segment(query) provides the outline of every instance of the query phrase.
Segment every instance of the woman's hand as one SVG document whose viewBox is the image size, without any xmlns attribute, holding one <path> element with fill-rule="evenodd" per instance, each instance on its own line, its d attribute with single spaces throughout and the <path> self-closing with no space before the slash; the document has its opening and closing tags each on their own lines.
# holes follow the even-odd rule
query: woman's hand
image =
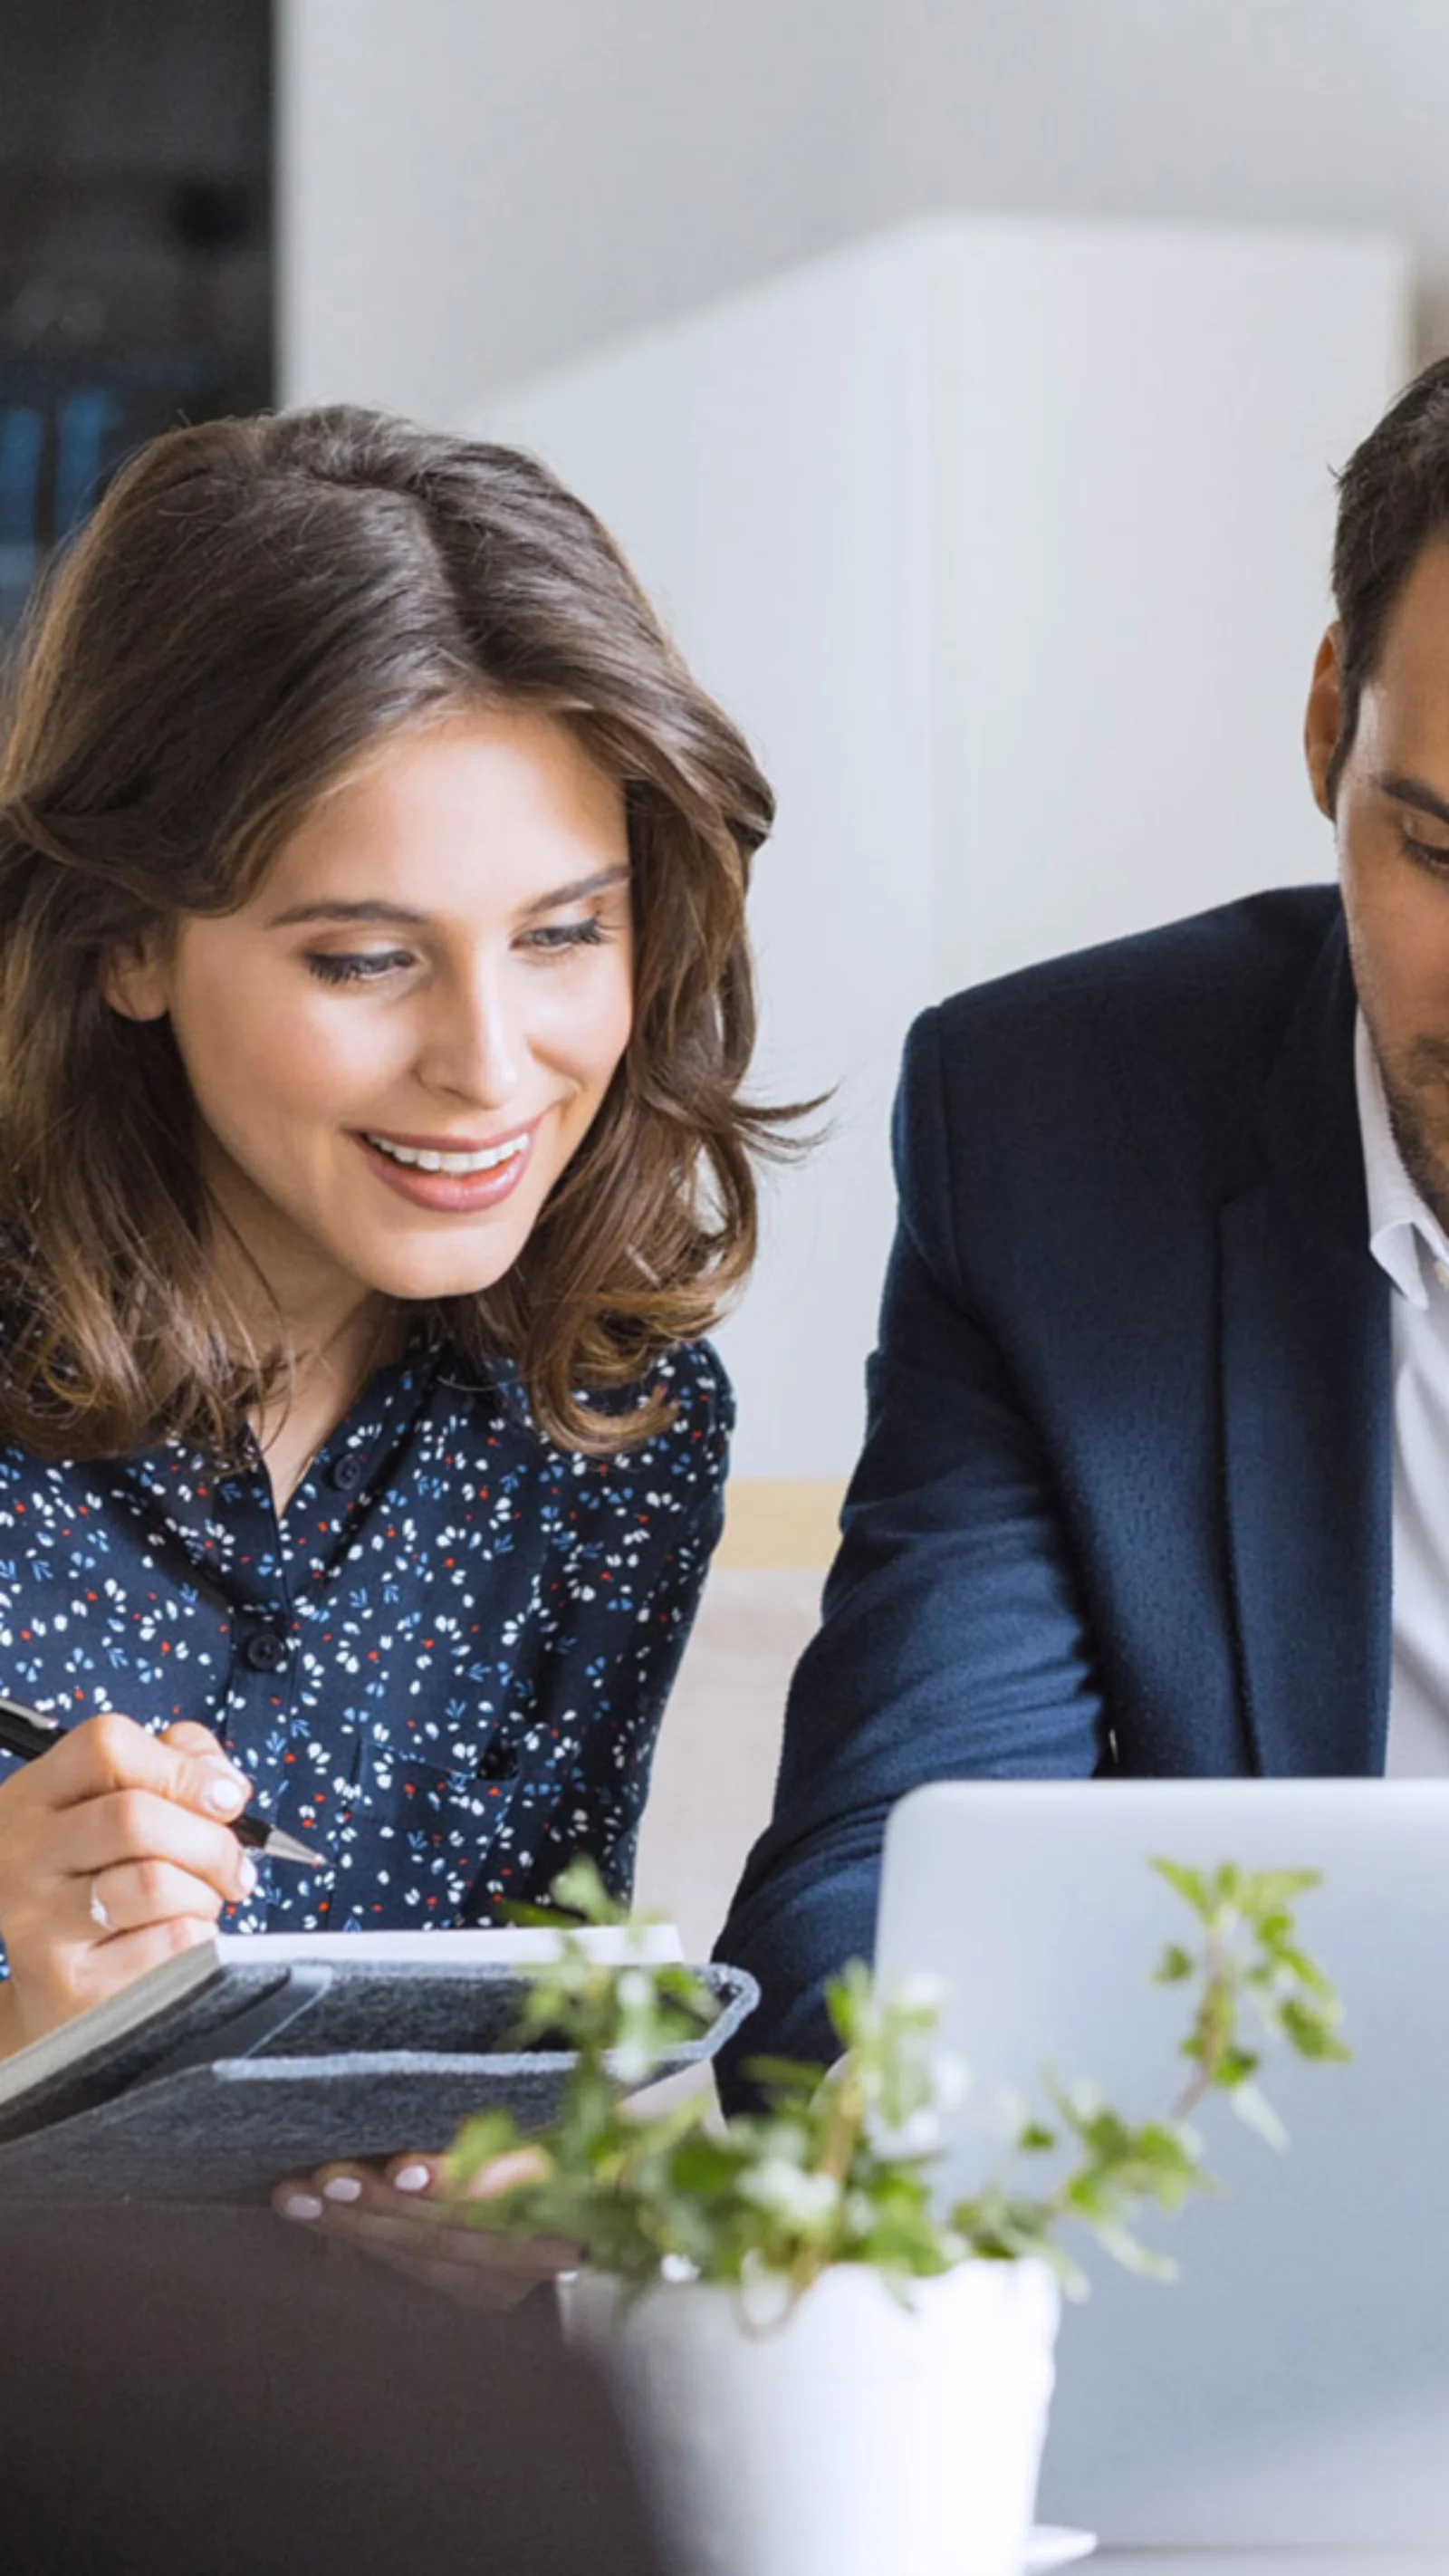
<svg viewBox="0 0 1449 2576">
<path fill-rule="evenodd" d="M 513 2307 L 539 2285 L 580 2264 L 579 2247 L 555 2237 L 520 2238 L 469 2223 L 454 2194 L 443 2196 L 442 2159 L 432 2155 L 399 2156 L 381 2171 L 359 2164 L 329 2164 L 309 2179 L 284 2182 L 273 2193 L 273 2206 L 284 2216 L 330 2238 L 353 2245 L 458 2300 L 495 2310 Z M 542 2161 L 528 2148 L 499 2157 L 472 2176 L 462 2197 L 473 2201 L 489 2199 L 539 2175 Z"/>
<path fill-rule="evenodd" d="M 10 1970 L 0 2054 L 8 2053 L 99 2001 L 178 1951 L 208 1938 L 224 1906 L 241 1901 L 256 1884 L 255 1864 L 224 1821 L 241 1813 L 252 1785 L 226 1758 L 207 1728 L 184 1722 L 156 1737 L 123 1715 L 105 1714 L 78 1726 L 0 1786 L 0 1930 Z"/>
</svg>

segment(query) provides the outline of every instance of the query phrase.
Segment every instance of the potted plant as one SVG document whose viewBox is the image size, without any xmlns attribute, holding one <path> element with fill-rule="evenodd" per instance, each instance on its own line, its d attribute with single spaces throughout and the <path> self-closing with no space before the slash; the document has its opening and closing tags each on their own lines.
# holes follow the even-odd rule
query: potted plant
<svg viewBox="0 0 1449 2576">
<path fill-rule="evenodd" d="M 882 1997 L 858 1961 L 832 1987 L 828 2003 L 843 2055 L 831 2069 L 757 2060 L 764 2108 L 721 2122 L 706 2095 L 640 2114 L 624 2098 L 681 2039 L 697 2037 L 719 2007 L 699 1976 L 679 1965 L 596 1966 L 563 1931 L 555 1961 L 532 1972 L 523 2041 L 565 2041 L 577 2054 L 557 2120 L 526 2140 L 506 2113 L 479 2116 L 455 2140 L 448 2171 L 458 2187 L 494 2156 L 530 2147 L 527 2177 L 502 2197 L 466 2204 L 475 2223 L 578 2241 L 588 2264 L 564 2291 L 569 2329 L 609 2349 L 681 2567 L 692 2576 L 796 2576 L 813 2564 L 840 2576 L 1018 2576 L 1031 2514 L 1051 2383 L 1058 2294 L 1084 2288 L 1069 2242 L 1079 2226 L 1130 2265 L 1170 2273 L 1132 2230 L 1142 2207 L 1174 2208 L 1210 2183 L 1192 2114 L 1216 2093 L 1277 2143 L 1282 2133 L 1255 2080 L 1265 2039 L 1321 2061 L 1344 2057 L 1337 1996 L 1297 1938 L 1293 1905 L 1317 1880 L 1306 1871 L 1195 1870 L 1163 1860 L 1152 1864 L 1186 1902 L 1195 1931 L 1165 1950 L 1154 1975 L 1186 1990 L 1185 2079 L 1161 2116 L 1135 2124 L 1081 2086 L 1045 2077 L 1043 2108 L 995 2107 L 1001 2150 L 997 2168 L 974 2196 L 943 2209 L 932 2183 L 947 2111 L 962 2111 L 967 2074 L 932 2046 L 939 1998 L 920 1983 Z M 576 1865 L 556 1885 L 557 1902 L 585 1922 L 620 1921 L 590 1866 Z"/>
</svg>

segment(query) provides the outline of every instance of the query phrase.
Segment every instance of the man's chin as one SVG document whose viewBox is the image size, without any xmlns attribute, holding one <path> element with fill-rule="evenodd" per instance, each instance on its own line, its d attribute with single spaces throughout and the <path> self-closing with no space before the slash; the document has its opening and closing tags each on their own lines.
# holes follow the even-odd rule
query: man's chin
<svg viewBox="0 0 1449 2576">
<path fill-rule="evenodd" d="M 1418 1195 L 1444 1232 L 1449 1235 L 1449 1124 L 1449 1075 L 1438 1079 L 1439 1100 L 1430 1107 L 1417 1092 L 1410 1092 L 1381 1067 L 1391 1128 L 1405 1170 Z"/>
</svg>

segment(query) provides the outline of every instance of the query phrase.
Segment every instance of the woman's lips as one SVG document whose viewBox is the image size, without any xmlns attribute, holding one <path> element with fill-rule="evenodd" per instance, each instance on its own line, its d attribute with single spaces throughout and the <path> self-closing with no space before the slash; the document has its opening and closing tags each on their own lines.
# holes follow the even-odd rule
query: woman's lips
<svg viewBox="0 0 1449 2576">
<path fill-rule="evenodd" d="M 512 1194 L 530 1161 L 539 1123 L 536 1119 L 528 1129 L 520 1131 L 520 1149 L 490 1169 L 471 1174 L 452 1174 L 401 1164 L 359 1134 L 355 1138 L 372 1171 L 399 1196 L 437 1213 L 471 1213 L 493 1206 Z"/>
</svg>

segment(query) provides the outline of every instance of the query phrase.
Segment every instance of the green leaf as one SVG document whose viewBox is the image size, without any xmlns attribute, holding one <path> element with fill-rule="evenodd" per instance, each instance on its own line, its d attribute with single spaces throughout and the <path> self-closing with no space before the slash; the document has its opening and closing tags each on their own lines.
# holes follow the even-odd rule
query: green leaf
<svg viewBox="0 0 1449 2576">
<path fill-rule="evenodd" d="M 1332 1983 L 1319 1966 L 1297 1945 L 1285 1940 L 1274 1947 L 1274 1963 L 1294 1975 L 1301 1985 L 1327 2005 L 1336 2008 L 1338 2000 Z"/>
<path fill-rule="evenodd" d="M 1140 2275 L 1166 2284 L 1178 2278 L 1179 2267 L 1173 2259 L 1145 2246 L 1117 2221 L 1100 2219 L 1093 2223 L 1092 2231 L 1097 2241 L 1109 2255 L 1124 2267 Z"/>
<path fill-rule="evenodd" d="M 1322 1882 L 1322 1873 L 1312 1869 L 1282 1869 L 1238 1874 L 1242 1905 L 1257 1919 L 1282 1916 L 1298 1897 L 1318 1887 Z"/>
<path fill-rule="evenodd" d="M 459 2187 L 483 2167 L 499 2156 L 513 2152 L 527 2142 L 511 2114 L 500 2110 L 493 2110 L 476 2115 L 464 2123 L 456 2135 L 443 2161 L 444 2182 L 450 2187 Z"/>
<path fill-rule="evenodd" d="M 1200 1871 L 1162 1857 L 1153 1857 L 1149 1866 L 1189 1904 L 1193 1911 L 1205 1920 L 1214 1908 L 1206 1880 Z"/>
<path fill-rule="evenodd" d="M 1339 2039 L 1322 2010 L 1288 1997 L 1280 2006 L 1279 2015 L 1284 2033 L 1297 2053 L 1307 2059 L 1322 2062 L 1346 2062 L 1352 2054 Z"/>
<path fill-rule="evenodd" d="M 846 1963 L 840 1974 L 825 1983 L 824 1998 L 832 2027 L 847 2049 L 853 2048 L 868 2029 L 874 2000 L 873 1983 L 869 1969 L 863 1960 L 855 1957 Z"/>
<path fill-rule="evenodd" d="M 560 1932 L 581 1919 L 552 1904 L 531 1903 L 521 1900 L 501 1900 L 496 1909 L 499 1917 L 506 1925 L 523 1928 L 541 1928 Z"/>
<path fill-rule="evenodd" d="M 1259 2054 L 1241 2047 L 1227 2047 L 1217 2061 L 1212 2074 L 1212 2080 L 1219 2088 L 1230 2091 L 1245 2084 L 1256 2072 L 1260 2063 Z"/>
<path fill-rule="evenodd" d="M 582 1855 L 575 1858 L 553 1882 L 550 1893 L 557 1909 L 572 1913 L 586 1925 L 598 1927 L 623 1925 L 629 1921 L 628 1911 L 611 1896 L 595 1861 Z"/>
<path fill-rule="evenodd" d="M 742 2072 L 749 2080 L 768 2091 L 791 2097 L 812 2095 L 824 2079 L 826 2068 L 818 2063 L 794 2061 L 766 2055 L 744 2061 Z"/>
</svg>

